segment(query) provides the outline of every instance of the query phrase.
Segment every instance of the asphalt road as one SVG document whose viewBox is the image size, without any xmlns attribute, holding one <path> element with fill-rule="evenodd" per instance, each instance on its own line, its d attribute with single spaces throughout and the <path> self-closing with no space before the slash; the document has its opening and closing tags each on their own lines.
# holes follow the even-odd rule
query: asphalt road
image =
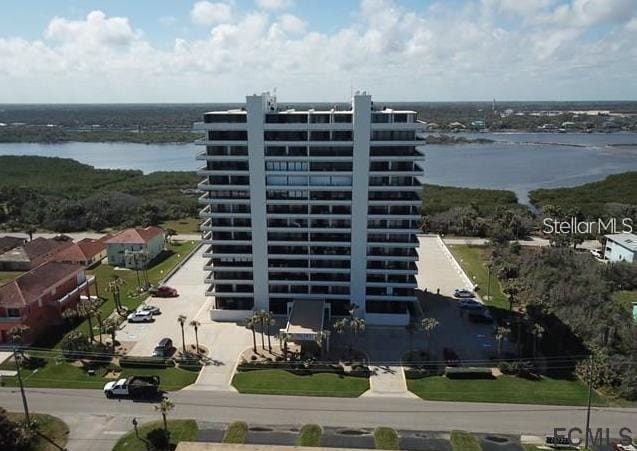
<svg viewBox="0 0 637 451">
<path fill-rule="evenodd" d="M 586 408 L 576 407 L 475 403 L 431 402 L 418 399 L 390 398 L 331 398 L 247 395 L 225 392 L 203 392 L 182 391 L 169 394 L 176 406 L 169 416 L 173 418 L 188 418 L 222 423 L 240 419 L 252 424 L 292 424 L 317 423 L 326 426 L 370 427 L 383 425 L 403 429 L 448 431 L 454 429 L 505 434 L 521 434 L 542 435 L 550 433 L 557 427 L 585 427 Z M 85 417 L 96 415 L 118 417 L 144 417 L 155 414 L 150 403 L 106 399 L 99 390 L 28 389 L 27 394 L 31 411 L 71 417 Z M 591 419 L 591 428 L 608 427 L 613 431 L 621 427 L 628 427 L 637 432 L 637 408 L 593 408 Z M 0 393 L 0 405 L 11 411 L 20 411 L 22 407 L 19 390 L 14 388 L 1 388 Z"/>
</svg>

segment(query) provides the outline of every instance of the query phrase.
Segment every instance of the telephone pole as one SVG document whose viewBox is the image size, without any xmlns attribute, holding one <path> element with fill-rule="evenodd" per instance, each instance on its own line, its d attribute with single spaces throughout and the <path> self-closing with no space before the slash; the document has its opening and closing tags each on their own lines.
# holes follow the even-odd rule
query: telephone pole
<svg viewBox="0 0 637 451">
<path fill-rule="evenodd" d="M 584 449 L 588 449 L 589 443 L 590 419 L 591 410 L 591 406 L 593 387 L 593 381 L 594 363 L 593 354 L 591 354 L 589 361 L 589 386 L 587 408 L 586 425 L 584 433 L 585 433 L 585 444 Z"/>
<path fill-rule="evenodd" d="M 23 383 L 21 375 L 20 363 L 18 358 L 17 347 L 18 346 L 14 346 L 13 349 L 14 360 L 16 364 L 17 377 L 21 393 L 25 417 L 26 422 L 27 426 L 31 426 L 31 422 L 26 395 L 24 389 Z"/>
</svg>

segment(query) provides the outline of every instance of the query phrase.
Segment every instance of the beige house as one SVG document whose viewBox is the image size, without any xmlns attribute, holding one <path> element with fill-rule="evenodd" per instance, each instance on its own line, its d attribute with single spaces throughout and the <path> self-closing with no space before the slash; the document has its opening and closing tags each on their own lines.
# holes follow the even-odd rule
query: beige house
<svg viewBox="0 0 637 451">
<path fill-rule="evenodd" d="M 141 268 L 158 256 L 164 248 L 165 244 L 165 233 L 163 229 L 154 226 L 150 226 L 145 228 L 132 228 L 121 231 L 106 241 L 106 248 L 108 263 L 113 266 L 118 266 L 132 269 Z"/>
</svg>

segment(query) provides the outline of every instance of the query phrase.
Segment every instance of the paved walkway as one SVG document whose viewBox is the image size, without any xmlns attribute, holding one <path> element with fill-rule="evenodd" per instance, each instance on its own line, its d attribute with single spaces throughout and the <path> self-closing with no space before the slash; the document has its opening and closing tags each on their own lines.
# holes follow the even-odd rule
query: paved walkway
<svg viewBox="0 0 637 451">
<path fill-rule="evenodd" d="M 372 373 L 370 380 L 370 389 L 361 396 L 366 397 L 389 397 L 412 398 L 418 398 L 416 395 L 408 391 L 402 365 L 370 365 L 370 369 Z"/>
<path fill-rule="evenodd" d="M 446 296 L 452 296 L 455 289 L 467 287 L 471 288 L 471 282 L 461 269 L 456 265 L 446 247 L 436 235 L 422 235 L 418 236 L 420 244 L 419 251 L 417 282 L 420 290 L 426 290 L 432 293 L 436 293 L 439 288 L 440 294 Z"/>
</svg>

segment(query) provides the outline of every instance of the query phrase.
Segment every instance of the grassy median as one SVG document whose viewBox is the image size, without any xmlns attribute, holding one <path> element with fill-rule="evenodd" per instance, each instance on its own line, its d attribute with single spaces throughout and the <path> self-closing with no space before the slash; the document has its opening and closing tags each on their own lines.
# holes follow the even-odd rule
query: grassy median
<svg viewBox="0 0 637 451">
<path fill-rule="evenodd" d="M 139 439 L 134 431 L 129 432 L 120 439 L 113 448 L 113 451 L 145 451 L 149 449 L 147 445 L 149 442 L 147 438 L 148 433 L 157 428 L 163 428 L 163 423 L 160 421 L 145 423 L 138 427 Z M 170 433 L 170 442 L 173 446 L 182 441 L 192 441 L 196 440 L 198 432 L 198 427 L 196 421 L 192 420 L 168 420 L 168 429 Z"/>
<path fill-rule="evenodd" d="M 235 388 L 242 393 L 301 396 L 355 397 L 359 396 L 369 389 L 369 380 L 365 378 L 339 375 L 332 373 L 318 373 L 310 375 L 296 375 L 284 370 L 268 369 L 266 370 L 259 370 L 240 372 L 235 375 L 232 382 Z"/>
<path fill-rule="evenodd" d="M 484 380 L 471 380 L 449 379 L 443 376 L 433 376 L 419 379 L 408 379 L 407 384 L 409 390 L 425 400 L 462 402 L 486 402 L 558 405 L 587 405 L 588 388 L 580 380 L 555 379 L 543 377 L 539 382 L 512 376 L 501 376 L 496 379 Z M 594 392 L 593 399 L 593 404 L 599 406 L 607 406 L 612 405 L 609 401 Z"/>
<path fill-rule="evenodd" d="M 40 451 L 57 451 L 60 449 L 51 443 L 50 440 L 63 449 L 68 441 L 69 429 L 68 425 L 58 417 L 45 414 L 35 414 L 31 413 L 29 417 L 36 422 L 38 432 L 48 438 L 48 440 L 42 437 L 38 437 L 30 449 Z M 18 422 L 23 422 L 25 418 L 24 414 L 20 413 L 9 412 L 8 416 L 11 421 Z"/>
<path fill-rule="evenodd" d="M 482 447 L 479 442 L 477 438 L 473 435 L 469 433 L 462 431 L 451 431 L 451 443 L 453 451 L 481 451 Z"/>
<path fill-rule="evenodd" d="M 377 427 L 374 432 L 374 437 L 375 445 L 376 449 L 387 450 L 400 450 L 400 439 L 395 429 L 387 427 Z"/>
</svg>

